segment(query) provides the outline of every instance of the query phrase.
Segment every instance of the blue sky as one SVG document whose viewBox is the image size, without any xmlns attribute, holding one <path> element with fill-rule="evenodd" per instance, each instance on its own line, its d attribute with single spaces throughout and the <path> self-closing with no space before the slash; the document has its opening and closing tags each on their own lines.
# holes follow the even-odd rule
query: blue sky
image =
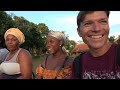
<svg viewBox="0 0 120 90">
<path fill-rule="evenodd" d="M 45 25 L 48 26 L 49 30 L 61 31 L 65 31 L 65 35 L 66 34 L 68 35 L 70 40 L 74 40 L 76 41 L 83 40 L 78 36 L 76 28 L 77 28 L 76 21 L 76 17 L 79 11 L 7 11 L 8 15 L 9 13 L 13 13 L 17 16 L 22 16 L 29 21 L 34 23 L 36 24 L 43 23 L 47 24 Z M 110 32 L 109 36 L 113 36 L 118 37 L 116 36 L 120 35 L 120 11 L 111 11 L 109 20 L 110 28 Z"/>
</svg>

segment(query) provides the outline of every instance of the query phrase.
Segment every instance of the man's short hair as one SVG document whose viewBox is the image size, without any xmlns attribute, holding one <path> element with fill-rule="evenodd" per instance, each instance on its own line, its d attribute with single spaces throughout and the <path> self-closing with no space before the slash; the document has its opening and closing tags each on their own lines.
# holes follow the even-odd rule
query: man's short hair
<svg viewBox="0 0 120 90">
<path fill-rule="evenodd" d="M 84 19 L 87 14 L 95 12 L 96 11 L 80 11 L 78 14 L 77 19 L 77 23 L 78 29 L 81 23 L 81 21 L 82 23 Z M 109 17 L 110 11 L 105 11 L 106 14 L 109 19 Z"/>
</svg>

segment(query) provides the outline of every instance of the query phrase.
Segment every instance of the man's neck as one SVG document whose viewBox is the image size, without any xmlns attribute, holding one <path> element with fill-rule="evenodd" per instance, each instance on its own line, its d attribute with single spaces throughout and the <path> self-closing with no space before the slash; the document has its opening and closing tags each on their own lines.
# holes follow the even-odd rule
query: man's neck
<svg viewBox="0 0 120 90">
<path fill-rule="evenodd" d="M 104 55 L 110 48 L 112 44 L 113 43 L 109 43 L 109 42 L 105 44 L 102 48 L 94 49 L 95 48 L 90 49 L 90 52 L 93 57 L 98 57 Z"/>
</svg>

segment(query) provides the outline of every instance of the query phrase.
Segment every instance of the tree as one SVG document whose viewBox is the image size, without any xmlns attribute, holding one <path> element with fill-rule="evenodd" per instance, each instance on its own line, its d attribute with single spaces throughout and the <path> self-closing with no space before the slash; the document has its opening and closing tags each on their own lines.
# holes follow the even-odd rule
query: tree
<svg viewBox="0 0 120 90">
<path fill-rule="evenodd" d="M 120 35 L 118 35 L 118 37 L 113 41 L 116 43 L 120 44 Z"/>
<path fill-rule="evenodd" d="M 15 26 L 13 25 L 15 24 L 11 17 L 10 18 L 10 14 L 9 16 L 5 11 L 0 11 L 0 34 L 3 34 L 4 36 L 5 31 L 10 28 Z"/>
<path fill-rule="evenodd" d="M 40 41 L 36 39 L 39 35 L 38 35 L 36 30 L 37 26 L 37 25 L 31 22 L 30 22 L 23 17 L 14 16 L 15 27 L 19 29 L 24 33 L 25 37 L 25 43 L 21 45 L 22 47 L 27 49 L 28 50 L 32 53 L 33 53 L 33 49 L 36 47 L 36 43 Z"/>
<path fill-rule="evenodd" d="M 49 31 L 48 27 L 43 23 L 39 23 L 37 27 L 36 31 L 39 32 L 40 36 L 41 34 L 41 38 L 40 41 L 39 39 L 40 43 L 39 47 L 41 47 L 40 52 L 46 53 L 44 52 L 46 52 L 46 48 L 45 44 L 46 40 L 46 36 Z"/>
<path fill-rule="evenodd" d="M 114 44 L 115 36 L 110 36 L 109 40 L 112 44 L 113 42 Z"/>
<path fill-rule="evenodd" d="M 75 44 L 75 41 L 73 40 L 68 40 L 68 42 L 67 46 L 65 46 L 68 51 L 69 49 L 69 52 L 70 54 Z"/>
</svg>

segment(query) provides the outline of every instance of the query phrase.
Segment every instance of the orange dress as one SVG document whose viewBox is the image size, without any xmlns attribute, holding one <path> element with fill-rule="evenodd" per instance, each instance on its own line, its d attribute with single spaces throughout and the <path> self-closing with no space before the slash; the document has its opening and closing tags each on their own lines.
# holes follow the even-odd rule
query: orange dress
<svg viewBox="0 0 120 90">
<path fill-rule="evenodd" d="M 40 75 L 43 79 L 55 79 L 57 72 L 56 70 L 48 70 L 45 68 L 41 67 L 41 65 L 37 67 L 36 70 L 36 75 Z M 72 69 L 71 66 L 67 66 L 63 68 L 62 68 L 60 72 L 57 77 L 57 79 L 65 79 L 69 77 L 72 73 Z"/>
</svg>

